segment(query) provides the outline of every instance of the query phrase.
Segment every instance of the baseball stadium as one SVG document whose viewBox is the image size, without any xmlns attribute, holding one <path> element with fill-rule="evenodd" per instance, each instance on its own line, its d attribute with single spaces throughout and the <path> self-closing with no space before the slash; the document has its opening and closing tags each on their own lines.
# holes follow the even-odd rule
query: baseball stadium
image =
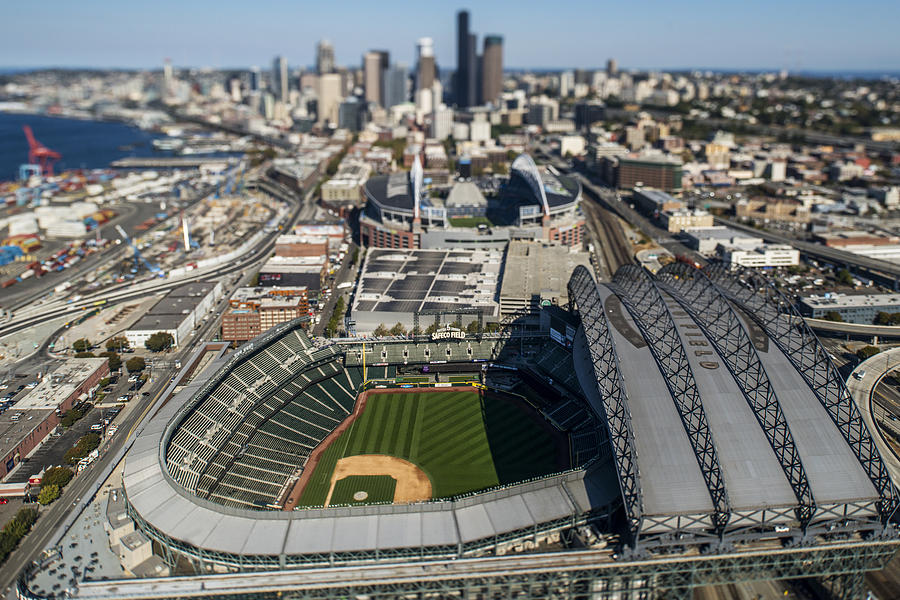
<svg viewBox="0 0 900 600">
<path fill-rule="evenodd" d="M 600 284 L 585 267 L 577 267 L 568 284 L 570 306 L 546 306 L 537 328 L 506 320 L 498 333 L 464 333 L 464 315 L 426 315 L 441 325 L 430 335 L 411 338 L 310 340 L 300 320 L 278 326 L 215 363 L 153 414 L 126 458 L 123 479 L 128 514 L 177 575 L 172 577 L 80 583 L 71 596 L 84 598 L 223 597 L 239 592 L 257 597 L 454 598 L 504 597 L 689 598 L 694 587 L 763 579 L 811 579 L 838 598 L 857 598 L 866 571 L 882 568 L 899 547 L 893 523 L 899 496 L 858 410 L 824 348 L 780 292 L 757 274 L 673 263 L 654 275 L 629 264 Z M 29 597 L 26 578 L 19 579 L 20 595 Z"/>
</svg>

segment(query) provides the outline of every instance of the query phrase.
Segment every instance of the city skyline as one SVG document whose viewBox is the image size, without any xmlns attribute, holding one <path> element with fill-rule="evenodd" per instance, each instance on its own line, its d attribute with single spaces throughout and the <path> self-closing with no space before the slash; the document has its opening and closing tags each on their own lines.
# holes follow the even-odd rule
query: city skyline
<svg viewBox="0 0 900 600">
<path fill-rule="evenodd" d="M 456 11 L 468 9 L 478 35 L 498 34 L 504 36 L 504 64 L 510 69 L 600 68 L 608 56 L 615 56 L 624 69 L 679 69 L 825 71 L 900 71 L 900 55 L 892 41 L 891 25 L 900 19 L 900 6 L 880 1 L 865 12 L 841 3 L 800 3 L 784 6 L 768 1 L 748 6 L 715 5 L 704 1 L 675 6 L 660 4 L 649 8 L 652 20 L 620 6 L 598 6 L 584 2 L 526 8 L 526 14 L 513 16 L 520 5 L 505 2 L 482 6 L 434 6 L 395 2 L 376 7 L 355 1 L 342 5 L 339 15 L 330 5 L 301 7 L 278 1 L 257 2 L 252 11 L 237 3 L 202 4 L 191 13 L 171 0 L 164 0 L 150 7 L 113 5 L 100 1 L 74 7 L 58 2 L 37 6 L 19 5 L 0 44 L 4 67 L 36 67 L 157 68 L 168 55 L 176 66 L 236 68 L 270 64 L 273 55 L 283 55 L 292 68 L 315 65 L 315 46 L 322 38 L 332 41 L 336 65 L 358 67 L 369 48 L 385 48 L 397 62 L 413 65 L 416 39 L 425 36 L 433 38 L 437 64 L 443 69 L 456 68 Z M 28 23 L 40 23 L 40 27 L 23 27 Z M 534 43 L 543 35 L 545 43 Z"/>
</svg>

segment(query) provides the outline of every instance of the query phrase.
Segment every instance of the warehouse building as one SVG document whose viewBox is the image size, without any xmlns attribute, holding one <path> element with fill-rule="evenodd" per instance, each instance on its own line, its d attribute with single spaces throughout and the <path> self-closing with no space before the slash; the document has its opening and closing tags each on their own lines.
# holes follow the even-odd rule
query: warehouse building
<svg viewBox="0 0 900 600">
<path fill-rule="evenodd" d="M 67 360 L 54 372 L 44 376 L 39 383 L 11 408 L 0 415 L 0 478 L 5 479 L 27 455 L 31 453 L 57 426 L 63 414 L 79 403 L 90 399 L 92 390 L 109 371 L 107 358 L 75 358 Z M 20 481 L 27 481 L 28 473 L 23 473 Z"/>
<path fill-rule="evenodd" d="M 150 308 L 151 309 L 124 333 L 132 347 L 143 347 L 148 338 L 158 332 L 166 332 L 173 336 L 176 346 L 180 346 L 190 333 L 202 323 L 203 319 L 222 297 L 223 289 L 221 282 L 197 282 L 184 285 L 172 290 Z"/>
</svg>

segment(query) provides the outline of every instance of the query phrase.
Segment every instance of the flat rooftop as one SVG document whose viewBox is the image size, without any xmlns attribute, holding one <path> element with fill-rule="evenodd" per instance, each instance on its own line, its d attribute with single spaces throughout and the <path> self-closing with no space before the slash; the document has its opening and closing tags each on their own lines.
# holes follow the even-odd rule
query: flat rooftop
<svg viewBox="0 0 900 600">
<path fill-rule="evenodd" d="M 353 311 L 413 312 L 421 310 L 429 310 L 484 307 L 486 314 L 496 314 L 496 299 L 504 253 L 499 250 L 485 250 L 471 251 L 370 249 L 367 254 L 355 296 Z"/>
<path fill-rule="evenodd" d="M 25 439 L 51 414 L 55 412 L 55 408 L 33 409 L 19 409 L 18 405 L 0 415 L 0 458 L 6 459 L 7 455 Z"/>
<path fill-rule="evenodd" d="M 802 298 L 800 302 L 811 308 L 855 308 L 872 307 L 897 308 L 900 312 L 900 294 L 867 294 L 851 295 L 835 293 L 830 293 L 823 296 L 814 295 Z"/>
<path fill-rule="evenodd" d="M 74 392 L 76 388 L 80 385 L 105 362 L 107 358 L 73 358 L 68 360 L 53 372 L 44 376 L 36 387 L 19 400 L 7 414 L 15 410 L 36 409 L 55 409 Z"/>
<path fill-rule="evenodd" d="M 508 246 L 502 284 L 500 290 L 500 298 L 530 298 L 535 295 L 559 297 L 561 304 L 567 297 L 567 283 L 576 266 L 583 265 L 591 270 L 590 255 L 585 252 L 573 252 L 569 246 L 552 245 L 541 242 L 511 241 Z"/>
</svg>

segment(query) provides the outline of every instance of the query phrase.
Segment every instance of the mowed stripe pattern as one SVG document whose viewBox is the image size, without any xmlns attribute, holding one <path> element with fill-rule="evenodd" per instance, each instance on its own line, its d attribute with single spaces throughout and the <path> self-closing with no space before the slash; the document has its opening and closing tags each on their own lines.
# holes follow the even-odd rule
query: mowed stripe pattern
<svg viewBox="0 0 900 600">
<path fill-rule="evenodd" d="M 481 396 L 477 391 L 429 391 L 417 393 L 376 393 L 369 396 L 365 409 L 353 424 L 325 450 L 300 499 L 300 506 L 321 506 L 327 497 L 331 475 L 338 460 L 348 456 L 367 454 L 383 454 L 405 459 L 420 467 L 431 479 L 433 498 L 447 497 L 556 471 L 555 457 L 556 441 L 547 431 L 505 400 Z"/>
<path fill-rule="evenodd" d="M 395 479 L 389 476 L 349 476 L 337 481 L 331 498 L 331 505 L 354 504 L 389 502 L 393 500 L 397 483 Z M 358 492 L 364 492 L 368 495 L 365 500 L 358 501 L 353 496 Z"/>
</svg>

